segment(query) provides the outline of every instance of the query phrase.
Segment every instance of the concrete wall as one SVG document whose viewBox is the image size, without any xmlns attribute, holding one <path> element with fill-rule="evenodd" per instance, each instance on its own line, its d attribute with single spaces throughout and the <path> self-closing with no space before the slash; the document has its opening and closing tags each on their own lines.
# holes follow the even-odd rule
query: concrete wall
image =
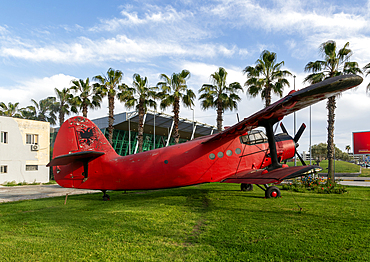
<svg viewBox="0 0 370 262">
<path fill-rule="evenodd" d="M 0 184 L 14 181 L 18 183 L 23 182 L 31 183 L 36 182 L 40 182 L 45 183 L 49 181 L 49 169 L 45 165 L 49 162 L 50 152 L 50 124 L 46 122 L 37 121 L 13 118 L 0 116 L 0 131 L 8 132 L 8 143 L 0 143 L 0 166 L 7 166 L 7 173 L 0 173 Z M 39 149 L 35 151 L 31 150 L 31 144 L 26 144 L 26 134 L 38 135 L 38 145 Z M 37 170 L 27 171 L 25 167 L 29 165 L 37 166 Z"/>
</svg>

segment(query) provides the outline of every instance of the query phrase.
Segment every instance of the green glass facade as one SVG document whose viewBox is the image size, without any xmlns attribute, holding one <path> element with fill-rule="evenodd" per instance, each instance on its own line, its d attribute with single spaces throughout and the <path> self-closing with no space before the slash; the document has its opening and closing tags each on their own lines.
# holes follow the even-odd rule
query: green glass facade
<svg viewBox="0 0 370 262">
<path fill-rule="evenodd" d="M 114 129 L 113 134 L 113 138 L 112 145 L 114 149 L 119 155 L 124 156 L 130 154 L 134 154 L 135 152 L 136 145 L 138 142 L 137 137 L 138 133 L 133 131 L 129 132 L 127 131 Z M 148 151 L 154 149 L 154 134 L 144 134 L 143 151 Z M 168 136 L 155 135 L 155 148 L 165 147 L 167 140 Z M 102 133 L 108 138 L 108 134 L 107 129 L 101 129 Z M 169 145 L 174 145 L 174 139 L 172 136 L 170 139 Z M 189 140 L 186 139 L 180 139 L 180 144 Z M 130 146 L 129 143 L 129 135 L 130 137 Z"/>
</svg>

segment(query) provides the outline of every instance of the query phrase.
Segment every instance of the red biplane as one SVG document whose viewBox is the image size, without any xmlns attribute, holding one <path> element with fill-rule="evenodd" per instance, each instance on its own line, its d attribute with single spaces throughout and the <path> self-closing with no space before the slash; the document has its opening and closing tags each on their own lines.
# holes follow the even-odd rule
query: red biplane
<svg viewBox="0 0 370 262">
<path fill-rule="evenodd" d="M 296 153 L 297 142 L 305 127 L 303 124 L 293 139 L 282 125 L 283 133 L 275 135 L 272 127 L 285 116 L 334 95 L 358 85 L 362 82 L 362 78 L 354 75 L 345 75 L 332 78 L 297 91 L 292 91 L 285 97 L 220 133 L 195 139 L 184 143 L 132 155 L 122 156 L 118 155 L 95 124 L 86 118 L 78 116 L 69 119 L 60 127 L 54 146 L 53 159 L 47 166 L 53 166 L 54 177 L 58 184 L 64 187 L 73 188 L 102 190 L 104 194 L 103 199 L 109 200 L 106 190 L 144 190 L 179 187 L 211 182 L 240 183 L 242 190 L 251 190 L 253 183 L 264 189 L 266 198 L 281 196 L 277 186 L 268 186 L 268 184 L 277 184 L 286 179 L 307 175 L 322 168 L 315 166 L 305 165 L 300 156 L 303 166 L 289 167 L 281 162 L 293 157 Z M 265 127 L 266 135 L 261 131 L 256 127 Z"/>
</svg>

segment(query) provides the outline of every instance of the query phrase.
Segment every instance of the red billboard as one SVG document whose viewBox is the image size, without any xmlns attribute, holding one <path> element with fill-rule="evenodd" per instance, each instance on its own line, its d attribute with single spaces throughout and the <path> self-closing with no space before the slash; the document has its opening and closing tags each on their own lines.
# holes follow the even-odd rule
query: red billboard
<svg viewBox="0 0 370 262">
<path fill-rule="evenodd" d="M 366 131 L 368 132 L 353 132 L 353 151 L 355 155 L 363 155 L 370 154 L 370 131 Z"/>
</svg>

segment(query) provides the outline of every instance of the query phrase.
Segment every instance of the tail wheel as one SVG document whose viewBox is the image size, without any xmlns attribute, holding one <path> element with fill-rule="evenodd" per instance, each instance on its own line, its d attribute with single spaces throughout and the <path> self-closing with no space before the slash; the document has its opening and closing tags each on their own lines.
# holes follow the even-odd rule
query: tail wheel
<svg viewBox="0 0 370 262">
<path fill-rule="evenodd" d="M 110 197 L 107 193 L 106 195 L 106 190 L 102 190 L 103 194 L 104 194 L 103 197 L 103 201 L 109 201 L 110 199 Z"/>
<path fill-rule="evenodd" d="M 275 186 L 270 186 L 272 187 L 268 187 L 265 192 L 265 197 L 268 198 L 276 198 L 281 197 L 281 193 L 279 189 Z"/>
<path fill-rule="evenodd" d="M 110 200 L 110 196 L 106 194 L 106 195 L 103 196 L 103 201 L 109 201 Z"/>
<path fill-rule="evenodd" d="M 241 186 L 241 191 L 252 191 L 253 189 L 253 185 L 251 184 L 242 183 Z"/>
</svg>

